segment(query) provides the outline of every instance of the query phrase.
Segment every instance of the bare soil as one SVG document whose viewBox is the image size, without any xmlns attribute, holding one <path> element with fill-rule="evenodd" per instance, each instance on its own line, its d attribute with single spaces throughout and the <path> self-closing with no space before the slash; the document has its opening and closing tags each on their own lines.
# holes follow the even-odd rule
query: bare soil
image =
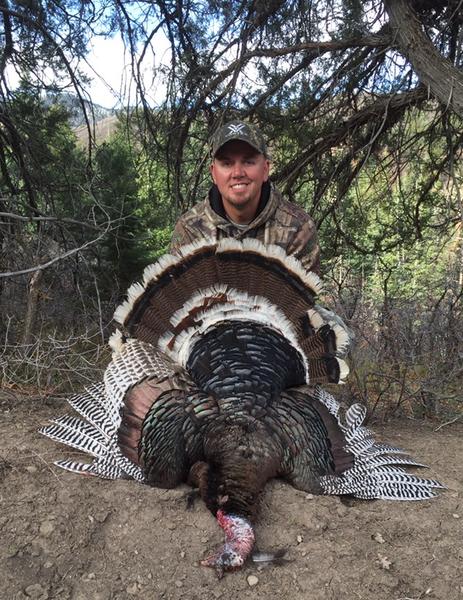
<svg viewBox="0 0 463 600">
<path fill-rule="evenodd" d="M 0 397 L 0 599 L 134 600 L 139 599 L 252 599 L 358 600 L 463 599 L 463 564 L 462 443 L 463 425 L 460 421 L 435 431 L 438 425 L 406 420 L 375 428 L 378 438 L 407 448 L 413 456 L 431 465 L 428 474 L 449 486 L 436 500 L 415 503 L 343 501 L 336 497 L 313 497 L 276 480 L 268 485 L 256 530 L 259 550 L 287 548 L 288 561 L 282 566 L 259 567 L 251 562 L 240 572 L 228 574 L 219 582 L 212 570 L 198 566 L 198 560 L 220 543 L 223 535 L 200 500 L 187 512 L 185 496 L 188 487 L 168 491 L 152 489 L 130 481 L 108 481 L 86 478 L 60 471 L 50 463 L 71 453 L 36 433 L 37 428 L 65 410 L 63 400 L 35 400 L 6 396 Z"/>
</svg>

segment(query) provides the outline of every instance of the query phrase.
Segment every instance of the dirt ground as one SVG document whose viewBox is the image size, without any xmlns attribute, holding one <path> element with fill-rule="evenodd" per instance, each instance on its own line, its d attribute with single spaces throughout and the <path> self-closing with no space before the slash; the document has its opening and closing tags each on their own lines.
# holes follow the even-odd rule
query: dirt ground
<svg viewBox="0 0 463 600">
<path fill-rule="evenodd" d="M 109 482 L 66 473 L 50 465 L 54 459 L 69 455 L 65 449 L 36 433 L 37 428 L 64 411 L 64 401 L 20 399 L 12 396 L 0 397 L 0 599 L 50 599 L 97 600 L 253 598 L 257 599 L 360 600 L 463 599 L 463 478 L 462 421 L 435 430 L 438 425 L 406 420 L 374 428 L 379 438 L 409 449 L 412 455 L 432 466 L 428 473 L 449 486 L 436 500 L 418 503 L 342 501 L 336 497 L 313 497 L 277 481 L 269 483 L 256 529 L 259 550 L 286 548 L 288 561 L 282 566 L 259 567 L 251 562 L 243 571 L 227 575 L 219 582 L 212 570 L 198 566 L 198 560 L 222 541 L 221 531 L 200 500 L 187 512 L 185 497 L 188 487 L 169 491 L 152 489 L 130 481 Z"/>
</svg>

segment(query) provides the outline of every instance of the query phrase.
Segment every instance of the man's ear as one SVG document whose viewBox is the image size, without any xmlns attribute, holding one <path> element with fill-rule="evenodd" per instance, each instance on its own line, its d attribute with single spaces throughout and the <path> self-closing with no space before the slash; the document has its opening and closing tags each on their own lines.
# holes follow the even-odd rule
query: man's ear
<svg viewBox="0 0 463 600">
<path fill-rule="evenodd" d="M 214 185 L 216 182 L 215 183 L 214 172 L 214 165 L 213 161 L 210 165 L 210 171 L 211 177 L 213 181 Z"/>
<path fill-rule="evenodd" d="M 271 165 L 269 160 L 267 158 L 266 161 L 266 172 L 264 182 L 268 181 L 270 171 L 270 167 Z"/>
</svg>

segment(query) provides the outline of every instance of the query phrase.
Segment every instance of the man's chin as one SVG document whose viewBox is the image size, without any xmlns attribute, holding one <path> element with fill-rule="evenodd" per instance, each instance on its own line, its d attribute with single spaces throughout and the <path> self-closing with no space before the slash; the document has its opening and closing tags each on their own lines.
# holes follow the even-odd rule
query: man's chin
<svg viewBox="0 0 463 600">
<path fill-rule="evenodd" d="M 243 198 L 228 198 L 227 200 L 228 204 L 239 210 L 239 209 L 243 209 L 247 207 L 251 202 L 251 198 L 247 197 Z"/>
</svg>

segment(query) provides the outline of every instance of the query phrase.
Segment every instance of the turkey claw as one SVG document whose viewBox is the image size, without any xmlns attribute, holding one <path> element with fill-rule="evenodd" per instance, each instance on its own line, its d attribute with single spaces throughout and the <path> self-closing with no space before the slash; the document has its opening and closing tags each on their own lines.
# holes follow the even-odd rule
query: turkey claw
<svg viewBox="0 0 463 600">
<path fill-rule="evenodd" d="M 200 496 L 200 494 L 199 490 L 194 489 L 186 494 L 186 510 L 189 510 L 188 511 L 192 510 L 196 501 Z"/>
</svg>

